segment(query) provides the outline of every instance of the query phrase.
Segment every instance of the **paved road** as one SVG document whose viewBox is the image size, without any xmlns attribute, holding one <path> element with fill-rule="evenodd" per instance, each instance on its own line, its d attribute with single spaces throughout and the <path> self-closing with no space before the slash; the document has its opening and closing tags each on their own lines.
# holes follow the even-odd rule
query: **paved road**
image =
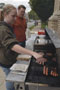
<svg viewBox="0 0 60 90">
<path fill-rule="evenodd" d="M 34 22 L 28 22 L 27 25 L 28 28 L 34 25 Z"/>
</svg>

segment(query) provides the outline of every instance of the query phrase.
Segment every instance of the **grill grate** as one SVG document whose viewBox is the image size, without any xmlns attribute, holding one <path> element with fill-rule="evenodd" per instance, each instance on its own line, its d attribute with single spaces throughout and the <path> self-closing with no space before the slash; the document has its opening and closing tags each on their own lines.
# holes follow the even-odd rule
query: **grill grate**
<svg viewBox="0 0 60 90">
<path fill-rule="evenodd" d="M 47 84 L 50 86 L 54 86 L 58 87 L 56 86 L 60 87 L 60 77 L 58 76 L 59 77 L 54 77 L 49 75 L 47 76 L 43 75 L 43 65 L 41 65 L 37 63 L 36 63 L 34 58 L 31 59 L 30 67 L 29 67 L 26 79 L 26 82 L 38 83 Z"/>
</svg>

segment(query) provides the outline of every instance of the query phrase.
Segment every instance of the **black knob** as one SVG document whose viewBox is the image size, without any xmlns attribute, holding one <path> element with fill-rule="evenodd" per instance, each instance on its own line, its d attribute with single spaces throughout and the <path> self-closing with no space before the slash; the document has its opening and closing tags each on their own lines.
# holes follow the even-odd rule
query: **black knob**
<svg viewBox="0 0 60 90">
<path fill-rule="evenodd" d="M 23 89 L 23 87 L 20 87 L 20 89 Z"/>
</svg>

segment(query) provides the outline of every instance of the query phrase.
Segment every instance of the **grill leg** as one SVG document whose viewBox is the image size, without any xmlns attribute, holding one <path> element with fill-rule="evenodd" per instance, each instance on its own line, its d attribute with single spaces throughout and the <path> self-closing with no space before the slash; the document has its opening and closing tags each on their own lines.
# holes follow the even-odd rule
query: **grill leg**
<svg viewBox="0 0 60 90">
<path fill-rule="evenodd" d="M 25 84 L 23 83 L 14 83 L 15 89 L 16 90 L 25 90 Z"/>
</svg>

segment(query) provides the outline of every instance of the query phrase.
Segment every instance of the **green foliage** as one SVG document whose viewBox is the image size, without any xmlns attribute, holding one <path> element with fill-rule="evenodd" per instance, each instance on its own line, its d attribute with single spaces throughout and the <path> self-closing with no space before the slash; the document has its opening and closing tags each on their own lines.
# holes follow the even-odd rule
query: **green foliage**
<svg viewBox="0 0 60 90">
<path fill-rule="evenodd" d="M 30 19 L 38 20 L 39 18 L 36 13 L 32 10 L 28 13 Z"/>
<path fill-rule="evenodd" d="M 42 22 L 41 24 L 41 28 L 44 29 L 47 25 L 47 23 L 46 22 Z"/>
<path fill-rule="evenodd" d="M 28 29 L 32 30 L 35 26 L 33 25 Z"/>
<path fill-rule="evenodd" d="M 44 21 L 48 20 L 48 18 L 52 15 L 54 7 L 54 0 L 30 0 L 30 2 L 29 3 L 32 9 L 33 10 L 34 10 L 42 21 Z"/>
</svg>

